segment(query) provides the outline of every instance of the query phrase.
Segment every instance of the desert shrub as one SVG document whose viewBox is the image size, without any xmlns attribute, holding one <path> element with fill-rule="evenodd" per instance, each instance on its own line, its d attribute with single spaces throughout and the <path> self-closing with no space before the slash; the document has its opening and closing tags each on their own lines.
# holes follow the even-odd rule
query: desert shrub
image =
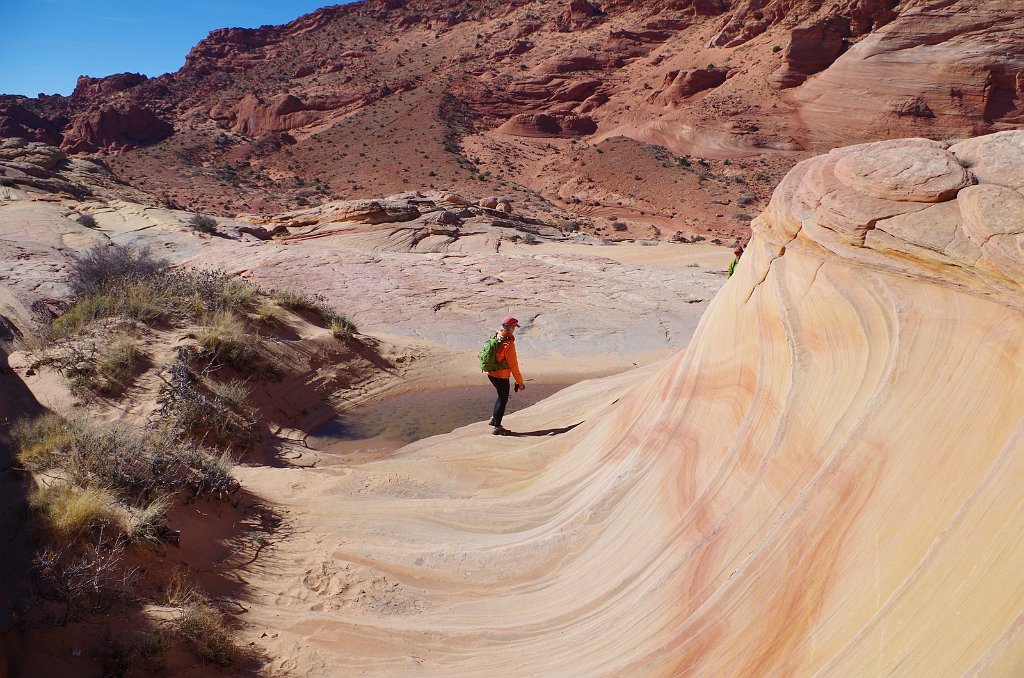
<svg viewBox="0 0 1024 678">
<path fill-rule="evenodd" d="M 125 564 L 126 540 L 122 537 L 110 538 L 101 527 L 97 539 L 83 543 L 70 541 L 58 541 L 44 548 L 32 561 L 39 580 L 39 589 L 44 597 L 57 599 L 65 603 L 64 621 L 76 616 L 81 612 L 99 612 L 119 602 L 131 599 L 133 595 L 133 588 L 139 576 L 139 569 Z"/>
<path fill-rule="evenodd" d="M 612 226 L 615 231 L 620 232 L 627 231 L 628 227 L 626 223 L 621 221 L 613 221 Z"/>
<path fill-rule="evenodd" d="M 274 290 L 271 294 L 271 298 L 281 306 L 291 310 L 309 310 L 313 308 L 315 300 L 312 296 L 298 290 L 287 288 L 288 289 Z"/>
<path fill-rule="evenodd" d="M 240 371 L 248 370 L 253 366 L 256 356 L 255 343 L 257 338 L 248 332 L 243 322 L 230 311 L 221 310 L 208 317 L 202 327 L 194 334 L 198 345 L 197 358 L 207 361 L 212 366 L 230 366 Z"/>
<path fill-rule="evenodd" d="M 237 310 L 252 308 L 256 303 L 260 292 L 258 287 L 241 278 L 229 277 L 224 274 L 225 278 L 217 297 L 224 309 Z"/>
<path fill-rule="evenodd" d="M 124 389 L 134 376 L 134 368 L 144 355 L 135 339 L 124 332 L 125 326 L 118 322 L 111 322 L 102 327 L 95 327 L 82 335 L 71 339 L 63 337 L 63 333 L 77 331 L 74 325 L 58 325 L 51 334 L 52 339 L 68 339 L 62 343 L 48 347 L 35 349 L 36 357 L 34 365 L 49 365 L 63 375 L 73 390 L 87 389 L 103 393 L 117 393 Z"/>
<path fill-rule="evenodd" d="M 128 507 L 123 518 L 122 526 L 125 536 L 129 543 L 135 544 L 160 542 L 163 537 L 166 514 L 171 504 L 169 497 L 162 495 L 140 506 Z"/>
<path fill-rule="evenodd" d="M 85 227 L 90 228 L 94 228 L 98 225 L 95 219 L 92 215 L 84 213 L 79 213 L 74 217 L 74 221 L 79 224 Z"/>
<path fill-rule="evenodd" d="M 196 441 L 208 441 L 219 444 L 249 441 L 254 435 L 256 422 L 252 415 L 226 398 L 215 393 L 205 393 L 199 378 L 184 362 L 176 362 L 160 372 L 164 382 L 158 394 L 158 406 L 157 415 L 160 425 L 176 437 Z M 216 460 L 208 460 L 200 464 L 212 473 L 209 484 L 213 486 L 220 486 Z"/>
<path fill-rule="evenodd" d="M 127 335 L 122 334 L 115 337 L 108 343 L 100 347 L 96 362 L 94 388 L 103 392 L 115 392 L 121 390 L 128 384 L 134 367 L 143 354 L 136 341 Z"/>
<path fill-rule="evenodd" d="M 80 332 L 101 317 L 105 317 L 110 314 L 110 310 L 116 301 L 107 294 L 88 294 L 52 322 L 52 326 L 58 337 L 66 337 Z"/>
<path fill-rule="evenodd" d="M 166 674 L 165 654 L 170 647 L 170 641 L 165 633 L 142 631 L 108 638 L 94 652 L 104 678 L 144 678 Z"/>
<path fill-rule="evenodd" d="M 148 277 L 166 271 L 168 266 L 165 260 L 155 258 L 147 247 L 124 246 L 116 244 L 95 245 L 84 252 L 73 257 L 69 267 L 68 283 L 73 293 L 78 297 L 103 291 L 113 282 L 130 278 Z"/>
<path fill-rule="evenodd" d="M 222 498 L 235 491 L 239 485 L 230 475 L 230 459 L 192 441 L 184 441 L 157 429 L 136 429 L 115 425 L 93 425 L 81 420 L 62 420 L 65 435 L 59 436 L 53 433 L 57 419 L 18 423 L 16 442 L 19 446 L 18 458 L 31 460 L 33 470 L 53 472 L 80 488 L 104 488 L 118 498 L 124 506 L 135 506 L 139 500 L 180 491 L 191 497 L 208 496 Z"/>
<path fill-rule="evenodd" d="M 254 305 L 259 295 L 259 289 L 250 283 L 215 271 L 172 271 L 163 270 L 145 275 L 131 275 L 119 278 L 108 275 L 101 290 L 86 293 L 51 324 L 55 338 L 66 338 L 79 333 L 101 318 L 121 317 L 151 325 L 157 322 L 194 321 L 206 315 L 223 311 L 246 311 Z"/>
<path fill-rule="evenodd" d="M 213 218 L 205 215 L 195 214 L 190 219 L 188 222 L 188 226 L 195 230 L 203 233 L 212 234 L 217 232 L 217 221 Z"/>
<path fill-rule="evenodd" d="M 222 613 L 207 601 L 196 595 L 182 607 L 180 615 L 176 622 L 176 629 L 181 636 L 191 644 L 198 657 L 206 661 L 222 666 L 227 666 L 235 662 L 240 655 L 240 650 L 235 644 L 230 630 Z"/>
</svg>

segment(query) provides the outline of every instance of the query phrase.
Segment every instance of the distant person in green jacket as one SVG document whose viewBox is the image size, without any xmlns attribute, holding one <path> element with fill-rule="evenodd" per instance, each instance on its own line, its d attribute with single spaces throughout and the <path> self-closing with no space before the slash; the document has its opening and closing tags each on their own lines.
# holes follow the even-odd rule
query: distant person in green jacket
<svg viewBox="0 0 1024 678">
<path fill-rule="evenodd" d="M 728 269 L 728 277 L 732 276 L 744 252 L 744 248 L 738 244 L 734 250 L 735 257 L 733 261 L 729 264 Z"/>
</svg>

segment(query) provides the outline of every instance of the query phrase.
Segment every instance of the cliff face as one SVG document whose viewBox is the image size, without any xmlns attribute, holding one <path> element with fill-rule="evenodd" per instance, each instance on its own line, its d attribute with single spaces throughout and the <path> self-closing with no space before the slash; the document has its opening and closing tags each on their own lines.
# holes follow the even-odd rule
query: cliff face
<svg viewBox="0 0 1024 678">
<path fill-rule="evenodd" d="M 480 424 L 420 443 L 392 459 L 360 466 L 349 476 L 307 474 L 308 506 L 308 522 L 336 547 L 327 555 L 295 564 L 318 606 L 316 637 L 331 637 L 344 652 L 318 645 L 319 659 L 346 670 L 401 676 L 408 669 L 375 657 L 429 657 L 416 670 L 439 675 L 726 675 L 1009 675 L 1024 658 L 1017 627 L 1024 605 L 1018 574 L 1024 566 L 1024 416 L 1023 293 L 1024 132 L 1005 132 L 953 145 L 914 139 L 841 149 L 799 164 L 777 189 L 736 272 L 712 304 L 686 351 L 661 369 L 584 383 L 507 422 L 525 437 L 494 440 Z M 378 600 L 381 612 L 333 611 L 331 592 L 356 562 L 364 577 L 401 582 Z M 285 643 L 308 641 L 296 624 Z M 352 650 L 358 641 L 375 649 L 363 656 Z"/>
<path fill-rule="evenodd" d="M 282 26 L 218 30 L 194 47 L 179 72 L 151 79 L 130 73 L 81 79 L 72 97 L 6 98 L 0 101 L 0 135 L 61 144 L 65 151 L 111 154 L 110 165 L 137 186 L 176 203 L 218 212 L 275 212 L 336 196 L 369 198 L 427 186 L 448 186 L 474 196 L 506 194 L 519 201 L 547 199 L 580 215 L 617 214 L 664 229 L 666 224 L 729 233 L 747 229 L 740 214 L 762 210 L 773 185 L 798 159 L 854 142 L 915 135 L 944 139 L 1018 128 L 1024 119 L 1024 43 L 1017 38 L 1024 21 L 1014 4 L 991 0 L 839 0 L 823 3 L 806 0 L 647 0 L 453 3 L 437 0 L 371 1 L 322 9 Z M 690 155 L 712 164 L 693 172 L 680 162 Z M 621 154 L 605 153 L 611 140 L 624 140 Z M 716 208 L 716 204 L 751 205 L 750 210 Z M 745 183 L 733 181 L 738 168 Z"/>
<path fill-rule="evenodd" d="M 1019 12 L 1013 20 L 1006 15 L 1007 3 L 981 0 L 915 3 L 892 22 L 856 43 L 829 68 L 792 94 L 810 144 L 817 147 L 891 137 L 897 131 L 936 138 L 970 136 L 993 130 L 1024 126 L 1024 53 L 1020 36 L 1024 21 Z"/>
</svg>

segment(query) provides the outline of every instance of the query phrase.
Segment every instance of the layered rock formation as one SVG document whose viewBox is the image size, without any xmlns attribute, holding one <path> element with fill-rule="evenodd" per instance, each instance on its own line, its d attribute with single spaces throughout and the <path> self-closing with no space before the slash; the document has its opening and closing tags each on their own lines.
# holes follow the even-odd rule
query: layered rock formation
<svg viewBox="0 0 1024 678">
<path fill-rule="evenodd" d="M 893 130 L 935 138 L 971 136 L 981 131 L 1018 127 L 1024 123 L 1024 50 L 1019 36 L 1024 20 L 1018 12 L 1012 19 L 1005 14 L 1006 4 L 998 0 L 920 3 L 901 13 L 898 19 L 862 39 L 836 60 L 834 64 L 794 93 L 793 98 L 806 129 L 808 143 L 817 147 L 891 137 Z"/>
<path fill-rule="evenodd" d="M 799 164 L 777 189 L 734 276 L 712 304 L 688 349 L 660 368 L 580 385 L 506 421 L 521 437 L 495 439 L 479 424 L 408 447 L 394 458 L 335 472 L 311 472 L 277 499 L 303 503 L 302 519 L 324 544 L 295 554 L 287 577 L 303 584 L 251 615 L 250 621 L 273 617 L 283 624 L 281 646 L 315 647 L 305 661 L 339 673 L 476 675 L 1012 675 L 1024 658 L 1018 621 L 1024 609 L 1019 573 L 1024 566 L 1024 419 L 1019 406 L 1024 400 L 1024 289 L 1024 132 L 1006 132 L 953 145 L 915 139 L 846 148 Z"/>
</svg>

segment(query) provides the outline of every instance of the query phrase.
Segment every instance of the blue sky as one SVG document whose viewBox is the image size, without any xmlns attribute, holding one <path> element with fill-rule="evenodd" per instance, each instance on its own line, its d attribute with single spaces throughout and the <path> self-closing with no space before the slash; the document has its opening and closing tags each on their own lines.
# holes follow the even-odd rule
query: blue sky
<svg viewBox="0 0 1024 678">
<path fill-rule="evenodd" d="M 122 72 L 140 72 L 151 77 L 175 71 L 182 66 L 188 50 L 214 29 L 229 27 L 250 28 L 268 24 L 283 24 L 323 6 L 345 4 L 346 0 L 225 0 L 168 2 L 149 0 L 0 0 L 0 93 L 35 96 L 39 93 L 68 95 L 72 92 L 79 74 L 100 77 Z"/>
</svg>

